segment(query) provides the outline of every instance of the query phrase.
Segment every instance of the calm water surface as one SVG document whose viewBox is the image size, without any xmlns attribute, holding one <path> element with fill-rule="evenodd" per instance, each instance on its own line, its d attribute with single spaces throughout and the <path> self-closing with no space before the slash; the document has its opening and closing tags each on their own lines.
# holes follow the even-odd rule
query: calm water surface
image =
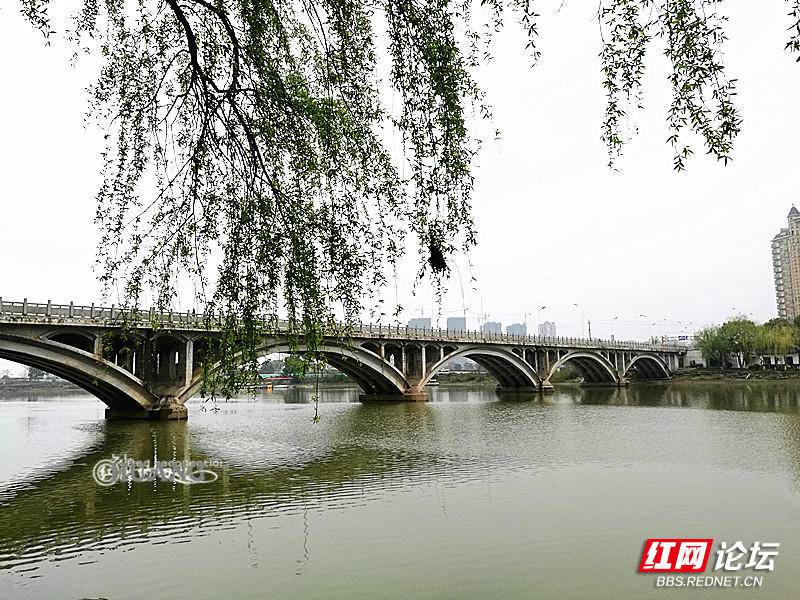
<svg viewBox="0 0 800 600">
<path fill-rule="evenodd" d="M 491 389 L 434 389 L 427 404 L 361 405 L 355 389 L 325 389 L 319 423 L 314 424 L 308 390 L 295 389 L 219 404 L 219 412 L 202 411 L 200 401 L 191 402 L 189 422 L 105 422 L 101 402 L 81 395 L 10 397 L 0 399 L 0 598 L 195 598 L 558 598 L 797 598 L 800 542 L 800 385 L 763 384 L 643 385 L 621 390 L 563 388 L 541 400 L 499 400 Z M 778 541 L 782 544 L 774 572 L 765 572 L 763 589 L 655 589 L 653 576 L 636 573 L 644 538 L 657 537 L 712 537 L 719 541 Z M 157 482 L 97 486 L 91 468 L 99 460 L 123 453 L 138 459 L 219 460 L 217 482 L 190 486 Z"/>
</svg>

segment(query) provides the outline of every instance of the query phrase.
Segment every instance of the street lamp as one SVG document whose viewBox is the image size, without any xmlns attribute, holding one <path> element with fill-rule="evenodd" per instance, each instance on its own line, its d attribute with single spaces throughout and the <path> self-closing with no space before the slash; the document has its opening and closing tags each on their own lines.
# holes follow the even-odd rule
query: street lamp
<svg viewBox="0 0 800 600">
<path fill-rule="evenodd" d="M 650 335 L 651 341 L 653 338 L 652 331 L 652 327 L 659 324 L 663 323 L 667 321 L 667 318 L 664 318 L 660 321 L 651 323 L 650 326 Z"/>
<path fill-rule="evenodd" d="M 614 339 L 614 321 L 615 321 L 620 317 L 618 316 L 614 316 L 611 322 L 611 334 L 612 342 Z"/>
<path fill-rule="evenodd" d="M 546 310 L 546 306 L 543 306 L 538 309 L 537 314 L 537 336 L 540 332 L 540 317 L 541 313 L 545 308 Z"/>
</svg>

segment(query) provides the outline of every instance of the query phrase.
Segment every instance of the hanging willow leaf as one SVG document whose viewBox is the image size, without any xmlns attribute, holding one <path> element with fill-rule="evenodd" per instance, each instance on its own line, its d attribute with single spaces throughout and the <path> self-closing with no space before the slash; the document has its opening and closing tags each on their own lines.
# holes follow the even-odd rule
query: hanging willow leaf
<svg viewBox="0 0 800 600">
<path fill-rule="evenodd" d="M 673 167 L 677 170 L 685 170 L 687 158 L 694 153 L 685 136 L 686 129 L 702 138 L 707 152 L 726 164 L 731 160 L 734 140 L 740 131 L 741 119 L 733 102 L 736 79 L 726 79 L 720 53 L 726 38 L 722 25 L 728 19 L 718 11 L 721 0 L 609 0 L 600 4 L 599 19 L 604 42 L 601 57 L 607 100 L 602 137 L 609 150 L 609 166 L 613 167 L 630 135 L 625 129 L 630 126 L 630 111 L 642 107 L 642 82 L 645 70 L 646 51 L 654 36 L 664 43 L 664 52 L 671 64 L 669 79 L 672 90 L 672 101 L 668 111 L 667 122 L 670 134 L 667 140 L 674 149 Z"/>
</svg>

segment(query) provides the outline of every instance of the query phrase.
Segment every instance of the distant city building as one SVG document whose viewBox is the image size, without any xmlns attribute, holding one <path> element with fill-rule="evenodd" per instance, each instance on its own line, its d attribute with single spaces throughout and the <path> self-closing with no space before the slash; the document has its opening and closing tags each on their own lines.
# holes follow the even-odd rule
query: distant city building
<svg viewBox="0 0 800 600">
<path fill-rule="evenodd" d="M 466 317 L 448 317 L 446 323 L 447 330 L 452 331 L 461 331 L 466 330 Z"/>
<path fill-rule="evenodd" d="M 410 328 L 431 329 L 431 318 L 413 318 L 408 321 L 408 327 Z"/>
<path fill-rule="evenodd" d="M 772 239 L 772 251 L 776 298 L 777 307 L 779 317 L 789 320 L 794 320 L 800 312 L 800 212 L 793 205 L 787 216 L 788 228 L 784 228 Z"/>
<path fill-rule="evenodd" d="M 483 333 L 498 334 L 502 334 L 502 326 L 500 322 L 494 322 L 488 321 L 481 326 L 481 330 Z"/>
<path fill-rule="evenodd" d="M 516 323 L 506 327 L 507 334 L 512 335 L 527 335 L 527 329 L 526 324 Z"/>
<path fill-rule="evenodd" d="M 540 336 L 552 337 L 556 337 L 556 325 L 554 322 L 547 321 L 540 323 L 538 328 Z"/>
</svg>

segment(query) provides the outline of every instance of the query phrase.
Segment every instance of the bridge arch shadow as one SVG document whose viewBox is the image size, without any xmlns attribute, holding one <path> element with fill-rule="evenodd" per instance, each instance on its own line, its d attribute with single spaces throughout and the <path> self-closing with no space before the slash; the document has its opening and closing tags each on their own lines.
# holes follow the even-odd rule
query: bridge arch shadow
<svg viewBox="0 0 800 600">
<path fill-rule="evenodd" d="M 599 354 L 588 351 L 572 351 L 560 358 L 551 368 L 548 377 L 562 366 L 568 363 L 576 367 L 587 384 L 619 384 L 619 378 L 616 369 L 606 358 Z"/>
<path fill-rule="evenodd" d="M 73 347 L 88 353 L 93 354 L 95 350 L 95 344 L 98 336 L 85 330 L 65 328 L 49 332 L 40 338 L 44 341 L 54 342 Z"/>
<path fill-rule="evenodd" d="M 666 363 L 660 357 L 653 355 L 639 355 L 634 358 L 627 367 L 624 376 L 628 377 L 632 376 L 643 379 L 668 379 L 671 375 L 670 370 Z"/>
<path fill-rule="evenodd" d="M 533 367 L 526 362 L 517 354 L 500 348 L 484 347 L 470 347 L 451 352 L 432 366 L 421 383 L 422 386 L 427 385 L 445 365 L 450 360 L 460 357 L 469 358 L 481 366 L 497 380 L 501 388 L 510 390 L 519 389 L 538 389 L 541 381 Z"/>
<path fill-rule="evenodd" d="M 352 345 L 327 343 L 317 348 L 314 352 L 322 360 L 345 374 L 360 387 L 365 394 L 379 396 L 396 396 L 401 395 L 408 390 L 410 386 L 398 367 L 383 359 L 367 348 Z M 258 353 L 263 356 L 275 353 L 301 355 L 310 351 L 305 344 L 293 346 L 283 342 L 275 342 L 262 346 Z M 191 384 L 178 397 L 180 403 L 185 403 L 201 390 L 205 374 L 200 370 L 196 370 Z"/>
</svg>

